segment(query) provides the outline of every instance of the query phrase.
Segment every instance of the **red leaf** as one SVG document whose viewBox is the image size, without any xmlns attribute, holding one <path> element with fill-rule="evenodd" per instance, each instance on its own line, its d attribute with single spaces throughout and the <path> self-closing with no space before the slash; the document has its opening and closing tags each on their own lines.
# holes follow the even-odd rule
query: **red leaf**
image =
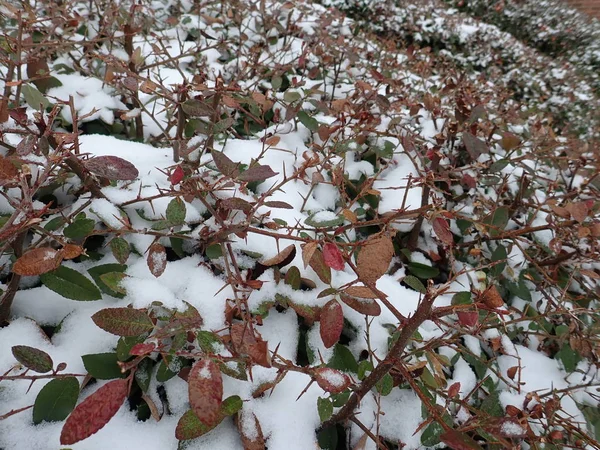
<svg viewBox="0 0 600 450">
<path fill-rule="evenodd" d="M 99 156 L 90 159 L 85 162 L 85 166 L 90 172 L 110 180 L 123 180 L 125 181 L 137 179 L 139 173 L 136 167 L 130 162 L 115 156 Z"/>
<path fill-rule="evenodd" d="M 453 450 L 481 450 L 482 448 L 478 443 L 465 433 L 462 433 L 456 430 L 451 429 L 446 431 L 440 436 L 440 440 L 450 448 Z"/>
<path fill-rule="evenodd" d="M 249 168 L 241 174 L 237 176 L 237 179 L 246 182 L 263 181 L 278 174 L 278 173 L 273 171 L 269 166 L 261 165 L 257 164 Z"/>
<path fill-rule="evenodd" d="M 352 297 L 347 295 L 341 294 L 340 297 L 345 304 L 356 311 L 362 314 L 373 316 L 379 316 L 381 313 L 381 308 L 379 304 L 376 300 L 368 298 L 360 298 Z"/>
<path fill-rule="evenodd" d="M 148 253 L 147 263 L 150 270 L 152 274 L 156 277 L 160 277 L 164 271 L 166 267 L 167 261 L 167 257 L 165 248 L 159 243 L 155 243 L 150 246 Z"/>
<path fill-rule="evenodd" d="M 327 243 L 324 245 L 323 254 L 324 260 L 326 265 L 335 270 L 339 270 L 340 271 L 344 269 L 345 263 L 344 259 L 340 251 L 336 245 L 332 243 Z"/>
<path fill-rule="evenodd" d="M 156 347 L 157 346 L 153 343 L 139 343 L 141 344 L 136 344 L 132 347 L 130 351 L 130 355 L 135 356 L 139 356 L 148 354 L 152 352 Z"/>
<path fill-rule="evenodd" d="M 130 337 L 137 336 L 150 331 L 154 328 L 154 324 L 145 311 L 129 308 L 121 307 L 123 308 L 107 308 L 99 311 L 92 315 L 92 319 L 97 326 L 110 333 L 120 336 Z"/>
<path fill-rule="evenodd" d="M 448 389 L 448 397 L 451 398 L 452 398 L 458 395 L 460 391 L 461 385 L 461 383 L 459 382 L 454 382 Z"/>
<path fill-rule="evenodd" d="M 183 168 L 179 165 L 178 165 L 169 176 L 169 180 L 172 185 L 176 185 L 180 183 L 183 179 L 185 174 Z"/>
<path fill-rule="evenodd" d="M 334 394 L 344 391 L 351 383 L 349 376 L 338 370 L 327 368 L 319 368 L 314 371 L 313 375 L 319 386 L 325 391 Z"/>
<path fill-rule="evenodd" d="M 190 372 L 188 378 L 188 388 L 190 405 L 192 410 L 203 424 L 207 426 L 211 426 L 222 421 L 221 408 L 223 393 L 223 383 L 221 373 L 216 363 L 210 359 L 204 359 L 195 363 Z"/>
<path fill-rule="evenodd" d="M 338 342 L 343 328 L 343 311 L 341 305 L 337 300 L 333 299 L 326 304 L 323 308 L 320 315 L 320 332 L 321 338 L 326 348 L 329 348 Z"/>
<path fill-rule="evenodd" d="M 479 316 L 477 311 L 461 311 L 457 313 L 458 317 L 459 324 L 463 326 L 472 327 L 476 326 L 479 320 Z"/>
<path fill-rule="evenodd" d="M 116 414 L 126 398 L 128 393 L 128 383 L 127 379 L 118 379 L 110 382 L 100 388 L 78 405 L 67 419 L 63 427 L 60 438 L 60 445 L 71 445 L 84 439 L 94 434 L 107 424 L 106 423 Z"/>
<path fill-rule="evenodd" d="M 444 243 L 448 245 L 454 245 L 454 239 L 448 222 L 445 218 L 438 217 L 433 220 L 433 229 L 438 238 Z"/>
</svg>

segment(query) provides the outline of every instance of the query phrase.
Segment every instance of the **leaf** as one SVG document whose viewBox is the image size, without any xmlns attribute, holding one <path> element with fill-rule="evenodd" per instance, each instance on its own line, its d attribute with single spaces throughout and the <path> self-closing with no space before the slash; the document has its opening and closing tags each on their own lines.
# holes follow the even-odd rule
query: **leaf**
<svg viewBox="0 0 600 450">
<path fill-rule="evenodd" d="M 450 227 L 447 219 L 440 217 L 434 219 L 432 225 L 433 229 L 438 238 L 444 243 L 448 245 L 454 245 L 454 240 L 452 232 L 450 231 Z"/>
<path fill-rule="evenodd" d="M 238 180 L 246 182 L 250 182 L 263 181 L 274 176 L 279 173 L 275 172 L 268 166 L 257 164 L 252 166 L 237 176 Z"/>
<path fill-rule="evenodd" d="M 82 355 L 84 366 L 88 373 L 93 377 L 97 379 L 108 380 L 118 378 L 122 378 L 126 375 L 120 371 L 122 370 L 118 364 L 117 353 L 100 353 L 98 354 L 92 354 Z"/>
<path fill-rule="evenodd" d="M 79 383 L 75 377 L 60 377 L 52 380 L 41 389 L 36 398 L 33 409 L 33 423 L 37 425 L 43 421 L 53 422 L 54 421 L 61 421 L 67 418 L 76 405 L 80 390 Z"/>
<path fill-rule="evenodd" d="M 489 154 L 489 149 L 486 143 L 473 135 L 473 134 L 467 132 L 463 132 L 463 140 L 467 151 L 473 160 L 477 160 L 481 154 Z"/>
<path fill-rule="evenodd" d="M 393 389 L 394 385 L 392 376 L 387 372 L 376 384 L 376 389 L 379 394 L 383 396 L 389 395 Z"/>
<path fill-rule="evenodd" d="M 230 416 L 235 414 L 242 409 L 243 405 L 242 399 L 237 395 L 233 395 L 223 400 L 221 410 L 221 414 L 226 416 Z"/>
<path fill-rule="evenodd" d="M 87 278 L 83 275 L 75 270 L 61 265 L 58 269 L 41 275 L 41 280 L 43 284 L 51 290 L 66 298 L 81 301 L 101 300 L 102 296 L 100 290 Z"/>
<path fill-rule="evenodd" d="M 427 447 L 432 447 L 440 443 L 440 438 L 444 431 L 444 429 L 437 421 L 433 421 L 430 425 L 426 427 L 422 434 L 420 439 L 422 444 Z"/>
<path fill-rule="evenodd" d="M 68 418 L 62 430 L 60 440 L 60 445 L 72 445 L 94 434 L 107 424 L 106 423 L 116 414 L 127 397 L 128 391 L 128 381 L 125 379 L 119 379 L 110 382 L 100 388 L 78 405 Z"/>
<path fill-rule="evenodd" d="M 324 228 L 337 227 L 343 225 L 345 219 L 344 219 L 343 215 L 339 215 L 332 219 L 322 220 L 316 220 L 316 216 L 320 213 L 315 213 L 305 220 L 305 224 L 316 228 Z"/>
<path fill-rule="evenodd" d="M 508 223 L 509 219 L 509 208 L 505 206 L 502 206 L 497 208 L 491 213 L 483 219 L 483 223 L 492 226 L 489 232 L 491 236 L 496 236 L 500 234 L 506 227 Z"/>
<path fill-rule="evenodd" d="M 589 208 L 585 201 L 575 202 L 566 204 L 566 210 L 569 212 L 573 219 L 580 223 L 583 223 L 587 217 L 589 213 Z"/>
<path fill-rule="evenodd" d="M 27 104 L 34 109 L 39 111 L 43 111 L 51 105 L 50 101 L 36 88 L 29 84 L 23 84 L 21 87 L 21 91 Z"/>
<path fill-rule="evenodd" d="M 117 264 L 105 264 L 89 268 L 88 272 L 103 293 L 119 298 L 123 298 L 123 292 L 117 291 L 110 286 L 104 282 L 102 276 L 111 273 L 122 273 L 127 269 L 127 265 Z"/>
<path fill-rule="evenodd" d="M 331 271 L 330 267 L 326 265 L 323 254 L 318 248 L 314 252 L 309 264 L 311 268 L 315 271 L 319 278 L 325 283 L 330 284 L 331 282 Z"/>
<path fill-rule="evenodd" d="M 246 214 L 252 211 L 253 207 L 253 204 L 247 201 L 237 197 L 230 197 L 232 198 L 223 199 L 220 204 L 222 208 L 233 210 L 240 210 L 246 213 Z"/>
<path fill-rule="evenodd" d="M 113 255 L 117 261 L 121 264 L 125 264 L 129 256 L 130 252 L 130 248 L 128 243 L 125 239 L 117 237 L 110 241 L 110 247 Z"/>
<path fill-rule="evenodd" d="M 504 302 L 500 294 L 495 285 L 491 285 L 482 293 L 481 298 L 482 302 L 489 308 L 498 308 L 504 306 Z"/>
<path fill-rule="evenodd" d="M 322 308 L 319 319 L 320 323 L 320 335 L 324 345 L 326 348 L 330 348 L 338 342 L 342 332 L 344 320 L 342 307 L 336 299 L 331 300 Z"/>
<path fill-rule="evenodd" d="M 264 436 L 258 419 L 253 412 L 240 411 L 240 413 L 236 422 L 244 450 L 264 450 L 266 449 Z"/>
<path fill-rule="evenodd" d="M 147 260 L 147 264 L 152 274 L 157 278 L 161 276 L 166 268 L 167 262 L 167 258 L 166 249 L 162 245 L 156 242 L 150 246 L 148 253 Z"/>
<path fill-rule="evenodd" d="M 178 421 L 175 432 L 175 437 L 179 440 L 188 440 L 197 438 L 207 433 L 216 427 L 220 422 L 220 421 L 210 426 L 204 425 L 192 410 L 188 410 Z M 221 416 L 221 422 L 224 417 L 225 416 Z"/>
<path fill-rule="evenodd" d="M 14 180 L 18 176 L 19 172 L 17 168 L 9 159 L 4 157 L 5 156 L 0 155 L 0 182 L 3 183 Z"/>
<path fill-rule="evenodd" d="M 31 276 L 40 275 L 57 269 L 62 261 L 62 256 L 58 251 L 53 249 L 50 247 L 43 247 L 30 250 L 17 259 L 13 265 L 12 270 L 16 274 L 24 276 Z"/>
<path fill-rule="evenodd" d="M 99 176 L 112 180 L 118 180 L 127 181 L 134 180 L 140 175 L 137 169 L 133 164 L 128 161 L 116 156 L 97 156 L 85 161 L 84 166 L 91 172 Z"/>
<path fill-rule="evenodd" d="M 156 344 L 152 343 L 138 343 L 133 346 L 129 351 L 129 355 L 136 356 L 146 355 L 151 353 L 155 350 L 156 346 Z"/>
<path fill-rule="evenodd" d="M 108 289 L 114 292 L 113 296 L 118 298 L 122 298 L 126 295 L 126 291 L 120 284 L 127 275 L 122 272 L 109 272 L 100 275 L 98 283 L 99 286 L 105 285 Z"/>
<path fill-rule="evenodd" d="M 347 295 L 353 297 L 367 299 L 375 299 L 379 297 L 369 288 L 365 286 L 351 286 L 346 288 L 343 292 Z"/>
<path fill-rule="evenodd" d="M 327 420 L 332 416 L 333 412 L 333 402 L 329 399 L 319 397 L 317 400 L 317 408 L 319 416 L 321 422 L 325 422 Z"/>
<path fill-rule="evenodd" d="M 295 208 L 291 205 L 285 202 L 281 201 L 268 201 L 263 203 L 265 204 L 263 205 L 274 208 L 287 209 L 293 209 Z"/>
<path fill-rule="evenodd" d="M 502 134 L 501 145 L 504 150 L 509 151 L 515 148 L 519 145 L 521 144 L 521 139 L 517 136 L 509 132 L 505 132 L 503 133 Z"/>
<path fill-rule="evenodd" d="M 188 381 L 188 389 L 190 405 L 192 410 L 203 424 L 210 427 L 216 425 L 222 420 L 221 409 L 223 393 L 223 382 L 221 373 L 216 363 L 210 359 L 202 359 L 194 364 L 189 374 Z"/>
<path fill-rule="evenodd" d="M 317 382 L 317 383 L 324 391 L 334 394 L 342 392 L 350 386 L 351 380 L 349 376 L 338 370 L 326 367 L 316 369 L 313 373 L 313 376 Z"/>
<path fill-rule="evenodd" d="M 506 249 L 502 244 L 498 243 L 491 256 L 491 262 L 497 263 L 490 268 L 490 275 L 495 277 L 499 277 L 505 269 L 508 255 Z"/>
<path fill-rule="evenodd" d="M 177 167 L 173 170 L 169 176 L 169 181 L 173 186 L 177 185 L 184 179 L 185 173 L 181 165 L 177 165 Z"/>
<path fill-rule="evenodd" d="M 452 299 L 451 300 L 451 305 L 461 305 L 472 304 L 473 302 L 471 296 L 471 292 L 467 291 L 463 291 L 465 292 L 459 292 L 453 295 Z"/>
<path fill-rule="evenodd" d="M 293 266 L 288 269 L 284 280 L 286 284 L 290 286 L 295 290 L 299 290 L 302 283 L 300 271 L 296 266 Z"/>
<path fill-rule="evenodd" d="M 343 302 L 351 308 L 360 313 L 371 316 L 379 316 L 381 313 L 381 308 L 379 304 L 376 300 L 368 298 L 357 298 L 342 294 L 341 293 L 340 297 Z"/>
<path fill-rule="evenodd" d="M 344 258 L 336 244 L 330 243 L 325 243 L 323 250 L 323 255 L 325 264 L 332 269 L 340 271 L 344 269 L 345 263 Z"/>
<path fill-rule="evenodd" d="M 420 280 L 416 277 L 412 275 L 408 275 L 404 277 L 402 281 L 410 287 L 416 291 L 423 294 L 426 293 L 426 288 Z"/>
<path fill-rule="evenodd" d="M 367 240 L 360 250 L 357 259 L 357 273 L 361 281 L 369 283 L 374 283 L 386 273 L 389 267 L 391 261 L 394 255 L 394 249 L 392 241 L 388 236 L 383 235 L 372 239 Z"/>
<path fill-rule="evenodd" d="M 305 270 L 308 267 L 314 253 L 316 249 L 317 251 L 318 246 L 317 242 L 313 241 L 302 245 L 302 256 Z"/>
<path fill-rule="evenodd" d="M 475 327 L 478 323 L 479 319 L 479 315 L 477 311 L 457 311 L 458 321 L 461 326 L 470 327 Z"/>
<path fill-rule="evenodd" d="M 214 162 L 217 168 L 223 175 L 228 177 L 235 178 L 239 173 L 239 163 L 236 163 L 231 160 L 223 153 L 215 150 L 211 150 L 211 154 Z"/>
<path fill-rule="evenodd" d="M 327 367 L 347 372 L 357 373 L 358 369 L 358 364 L 350 350 L 346 346 L 339 344 L 335 344 L 333 355 L 327 364 Z"/>
<path fill-rule="evenodd" d="M 211 117 L 214 113 L 214 108 L 209 104 L 196 99 L 189 99 L 182 103 L 181 107 L 186 114 L 191 117 Z"/>
<path fill-rule="evenodd" d="M 439 269 L 434 267 L 419 263 L 412 262 L 408 264 L 408 268 L 411 273 L 419 278 L 423 279 L 427 279 L 434 278 L 439 275 Z"/>
<path fill-rule="evenodd" d="M 64 228 L 63 233 L 65 237 L 75 240 L 82 239 L 88 236 L 93 232 L 95 225 L 95 220 L 86 218 L 82 218 L 76 220 Z"/>
<path fill-rule="evenodd" d="M 300 111 L 297 113 L 297 117 L 302 124 L 308 129 L 313 132 L 317 131 L 319 127 L 319 123 L 317 120 L 310 116 L 304 111 Z"/>
<path fill-rule="evenodd" d="M 22 345 L 12 346 L 12 353 L 16 360 L 27 368 L 39 373 L 45 373 L 51 371 L 53 367 L 53 362 L 51 357 L 44 351 L 31 347 Z"/>
<path fill-rule="evenodd" d="M 453 450 L 482 450 L 482 447 L 474 440 L 466 434 L 453 429 L 450 429 L 441 434 L 440 438 L 441 442 L 445 444 Z"/>
<path fill-rule="evenodd" d="M 59 251 L 61 256 L 65 259 L 69 260 L 74 259 L 80 256 L 84 251 L 83 247 L 80 246 L 75 244 L 70 244 L 68 243 L 63 246 L 63 248 Z"/>
<path fill-rule="evenodd" d="M 183 225 L 185 223 L 186 211 L 186 207 L 184 202 L 178 197 L 171 200 L 168 205 L 166 211 L 166 218 L 170 225 L 173 226 Z"/>
<path fill-rule="evenodd" d="M 154 324 L 145 311 L 129 308 L 107 308 L 99 311 L 92 315 L 92 319 L 97 326 L 110 333 L 120 336 L 137 336 L 149 332 L 154 328 Z"/>
<path fill-rule="evenodd" d="M 296 248 L 293 243 L 285 248 L 275 256 L 266 260 L 261 262 L 262 265 L 268 267 L 276 266 L 281 268 L 288 264 L 292 262 L 295 257 L 296 253 Z"/>
</svg>

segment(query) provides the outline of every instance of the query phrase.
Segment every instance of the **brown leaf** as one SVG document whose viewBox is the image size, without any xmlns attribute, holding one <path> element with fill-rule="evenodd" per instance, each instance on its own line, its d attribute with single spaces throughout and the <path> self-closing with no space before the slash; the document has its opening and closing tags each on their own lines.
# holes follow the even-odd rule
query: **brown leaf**
<svg viewBox="0 0 600 450">
<path fill-rule="evenodd" d="M 27 252 L 17 259 L 12 268 L 13 272 L 19 275 L 26 276 L 31 276 L 40 275 L 52 271 L 59 267 L 63 257 L 60 252 L 49 247 L 42 247 L 27 251 Z"/>
<path fill-rule="evenodd" d="M 330 348 L 338 342 L 343 328 L 343 320 L 344 320 L 342 307 L 338 301 L 334 299 L 332 299 L 322 308 L 320 316 L 320 335 L 324 345 L 326 348 Z"/>
<path fill-rule="evenodd" d="M 458 320 L 459 324 L 463 326 L 469 327 L 473 327 L 478 324 L 479 316 L 477 311 L 457 311 Z"/>
<path fill-rule="evenodd" d="M 266 450 L 265 441 L 260 424 L 256 415 L 252 412 L 241 411 L 236 422 L 242 442 L 244 450 Z"/>
<path fill-rule="evenodd" d="M 502 298 L 495 285 L 491 285 L 482 293 L 481 298 L 482 302 L 489 308 L 497 308 L 503 306 L 504 302 Z"/>
<path fill-rule="evenodd" d="M 221 200 L 221 206 L 226 209 L 233 210 L 240 210 L 245 213 L 249 213 L 253 208 L 253 204 L 247 201 L 237 197 L 233 197 Z"/>
<path fill-rule="evenodd" d="M 281 201 L 268 201 L 263 204 L 266 206 L 274 208 L 287 209 L 294 209 L 293 206 L 285 202 Z"/>
<path fill-rule="evenodd" d="M 99 176 L 112 180 L 120 180 L 127 181 L 136 179 L 138 177 L 139 173 L 136 167 L 130 162 L 115 156 L 98 156 L 85 161 L 85 167 L 91 172 Z"/>
<path fill-rule="evenodd" d="M 440 437 L 440 440 L 450 448 L 453 450 L 481 450 L 482 448 L 475 440 L 465 433 L 460 432 L 456 430 L 450 429 L 444 432 Z"/>
<path fill-rule="evenodd" d="M 115 415 L 127 397 L 128 391 L 128 379 L 118 379 L 112 381 L 101 387 L 77 406 L 67 419 L 62 429 L 60 440 L 60 445 L 72 445 L 94 434 L 107 424 L 106 423 Z"/>
<path fill-rule="evenodd" d="M 1 155 L 0 156 L 0 183 L 5 183 L 5 182 L 14 180 L 18 175 L 19 171 L 15 165 L 8 159 Z"/>
<path fill-rule="evenodd" d="M 447 393 L 449 398 L 453 398 L 457 396 L 459 394 L 461 387 L 461 383 L 459 382 L 455 382 L 449 387 Z"/>
<path fill-rule="evenodd" d="M 450 231 L 450 227 L 448 221 L 444 218 L 439 217 L 434 219 L 432 225 L 433 225 L 433 229 L 438 238 L 444 243 L 448 245 L 454 245 L 454 240 L 452 232 Z"/>
<path fill-rule="evenodd" d="M 467 132 L 463 132 L 463 141 L 465 145 L 467 151 L 473 160 L 476 160 L 481 154 L 485 154 L 489 153 L 489 149 L 486 143 L 473 135 L 473 134 Z"/>
<path fill-rule="evenodd" d="M 319 386 L 325 391 L 334 394 L 342 392 L 351 384 L 351 380 L 349 376 L 338 370 L 324 367 L 316 369 L 313 373 L 313 375 Z"/>
<path fill-rule="evenodd" d="M 263 181 L 274 176 L 279 173 L 275 172 L 268 166 L 257 164 L 252 166 L 237 176 L 237 179 L 246 182 Z"/>
<path fill-rule="evenodd" d="M 357 272 L 360 280 L 364 282 L 376 283 L 377 280 L 387 272 L 391 261 L 394 255 L 394 247 L 392 241 L 388 236 L 383 235 L 373 239 L 369 239 L 360 250 L 357 259 Z"/>
<path fill-rule="evenodd" d="M 379 316 L 381 313 L 381 308 L 379 304 L 376 300 L 368 298 L 359 298 L 351 297 L 347 295 L 341 294 L 340 297 L 343 302 L 351 308 L 358 312 L 362 314 L 373 316 Z"/>
<path fill-rule="evenodd" d="M 517 147 L 521 143 L 521 139 L 517 136 L 509 132 L 504 132 L 502 135 L 501 144 L 502 148 L 507 151 L 509 151 Z"/>
<path fill-rule="evenodd" d="M 211 150 L 211 154 L 214 162 L 220 172 L 224 175 L 232 178 L 236 177 L 239 173 L 239 163 L 234 162 L 223 153 L 215 150 Z"/>
<path fill-rule="evenodd" d="M 288 264 L 294 259 L 296 252 L 296 248 L 293 243 L 285 248 L 275 256 L 264 261 L 260 263 L 265 266 L 270 267 L 274 266 L 283 267 Z"/>
<path fill-rule="evenodd" d="M 371 289 L 365 286 L 350 286 L 344 290 L 344 293 L 352 297 L 367 299 L 374 299 L 378 297 Z"/>
<path fill-rule="evenodd" d="M 202 423 L 209 427 L 222 420 L 221 408 L 223 393 L 223 382 L 221 373 L 216 363 L 210 359 L 202 359 L 194 364 L 188 376 L 188 390 L 191 409 Z"/>
<path fill-rule="evenodd" d="M 323 251 L 323 255 L 325 264 L 332 269 L 340 271 L 344 269 L 345 263 L 344 258 L 336 244 L 330 243 L 325 243 Z"/>
<path fill-rule="evenodd" d="M 151 245 L 148 252 L 147 263 L 150 270 L 152 274 L 156 277 L 160 277 L 164 271 L 166 267 L 167 261 L 167 256 L 165 248 L 157 242 Z"/>
<path fill-rule="evenodd" d="M 304 268 L 307 268 L 311 260 L 314 253 L 318 246 L 317 242 L 313 241 L 306 244 L 302 245 L 302 254 L 304 266 Z"/>
<path fill-rule="evenodd" d="M 570 203 L 566 205 L 566 209 L 577 222 L 582 223 L 584 222 L 588 215 L 589 211 L 588 204 L 587 206 L 586 202 L 581 201 L 581 202 Z"/>
<path fill-rule="evenodd" d="M 253 333 L 252 329 L 244 323 L 238 323 L 231 324 L 230 333 L 231 341 L 237 353 L 243 356 L 246 355 L 255 363 L 265 367 L 271 367 L 270 355 L 268 351 L 268 343 L 260 338 L 257 338 Z"/>
<path fill-rule="evenodd" d="M 514 380 L 515 377 L 519 368 L 519 366 L 511 366 L 507 371 L 507 376 L 512 380 Z"/>
<path fill-rule="evenodd" d="M 63 258 L 68 260 L 76 258 L 82 254 L 84 249 L 80 246 L 75 244 L 70 244 L 68 243 L 64 245 L 64 246 L 60 251 L 61 254 Z"/>
</svg>

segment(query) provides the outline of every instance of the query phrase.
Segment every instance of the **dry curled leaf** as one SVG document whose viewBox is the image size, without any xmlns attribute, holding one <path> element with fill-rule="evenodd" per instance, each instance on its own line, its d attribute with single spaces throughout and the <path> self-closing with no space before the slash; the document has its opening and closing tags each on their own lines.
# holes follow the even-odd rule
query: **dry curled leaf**
<svg viewBox="0 0 600 450">
<path fill-rule="evenodd" d="M 492 285 L 486 289 L 481 295 L 481 300 L 487 307 L 492 308 L 497 308 L 503 306 L 504 302 L 502 298 L 495 285 Z"/>
<path fill-rule="evenodd" d="M 374 283 L 387 272 L 391 261 L 394 255 L 394 248 L 392 240 L 386 235 L 367 240 L 359 252 L 357 260 L 357 272 L 360 280 L 369 283 Z"/>
<path fill-rule="evenodd" d="M 28 251 L 19 258 L 17 260 L 14 264 L 12 270 L 16 274 L 24 276 L 37 276 L 54 270 L 60 266 L 63 256 L 60 252 L 50 247 L 43 247 L 34 249 Z"/>
</svg>

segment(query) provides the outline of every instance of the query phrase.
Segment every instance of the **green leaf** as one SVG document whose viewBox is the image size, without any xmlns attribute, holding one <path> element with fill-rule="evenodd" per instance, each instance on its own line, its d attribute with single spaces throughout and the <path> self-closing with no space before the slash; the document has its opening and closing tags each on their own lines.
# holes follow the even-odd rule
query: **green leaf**
<svg viewBox="0 0 600 450">
<path fill-rule="evenodd" d="M 359 379 L 361 381 L 367 376 L 367 372 L 370 372 L 374 370 L 373 364 L 368 359 L 359 362 L 358 365 L 357 375 Z"/>
<path fill-rule="evenodd" d="M 68 238 L 73 240 L 82 239 L 88 236 L 93 232 L 95 225 L 95 221 L 92 219 L 83 218 L 76 220 L 69 225 L 64 228 L 63 232 L 64 236 Z"/>
<path fill-rule="evenodd" d="M 304 111 L 299 111 L 297 115 L 298 118 L 301 123 L 308 129 L 313 132 L 317 131 L 319 126 L 319 122 L 317 120 L 310 116 Z"/>
<path fill-rule="evenodd" d="M 36 88 L 30 84 L 23 84 L 21 87 L 21 91 L 27 104 L 37 111 L 42 111 L 49 107 L 51 104 L 47 98 Z"/>
<path fill-rule="evenodd" d="M 453 295 L 451 302 L 452 306 L 461 305 L 466 305 L 471 304 L 473 303 L 472 299 L 471 292 L 467 291 L 463 292 L 459 292 Z"/>
<path fill-rule="evenodd" d="M 582 359 L 579 353 L 571 348 L 570 345 L 565 343 L 559 352 L 556 353 L 555 358 L 561 361 L 565 368 L 566 372 L 570 373 L 574 372 L 578 364 Z"/>
<path fill-rule="evenodd" d="M 102 296 L 100 290 L 87 278 L 83 275 L 75 270 L 61 265 L 58 269 L 41 275 L 40 278 L 43 284 L 51 290 L 66 298 L 81 301 L 101 300 Z"/>
<path fill-rule="evenodd" d="M 331 426 L 326 428 L 322 429 L 317 433 L 317 437 L 319 446 L 322 450 L 336 450 L 338 447 L 338 437 L 337 430 L 336 426 Z"/>
<path fill-rule="evenodd" d="M 169 365 L 166 364 L 164 358 L 159 364 L 156 375 L 156 380 L 159 382 L 165 382 L 174 377 L 177 373 L 171 370 L 170 371 Z"/>
<path fill-rule="evenodd" d="M 92 315 L 92 319 L 97 326 L 110 333 L 120 336 L 138 336 L 151 331 L 155 326 L 145 311 L 131 308 L 122 307 L 120 308 L 109 308 L 103 309 Z"/>
<path fill-rule="evenodd" d="M 357 373 L 358 369 L 358 365 L 353 355 L 347 347 L 343 345 L 339 344 L 335 344 L 334 349 L 333 355 L 329 362 L 328 362 L 327 366 L 331 368 L 344 371 L 349 372 Z"/>
<path fill-rule="evenodd" d="M 501 159 L 497 161 L 496 161 L 490 165 L 489 170 L 491 172 L 499 172 L 501 171 L 508 165 L 509 161 L 505 159 Z"/>
<path fill-rule="evenodd" d="M 137 383 L 140 388 L 143 392 L 147 392 L 149 388 L 151 380 L 151 376 L 152 370 L 154 366 L 154 362 L 150 359 L 146 358 L 141 361 L 138 365 L 134 376 Z"/>
<path fill-rule="evenodd" d="M 345 391 L 337 394 L 332 394 L 331 397 L 333 404 L 334 407 L 342 407 L 348 400 L 350 397 L 351 393 L 350 389 Z"/>
<path fill-rule="evenodd" d="M 186 207 L 184 202 L 179 198 L 175 198 L 170 201 L 167 207 L 166 212 L 166 218 L 172 227 L 173 226 L 183 225 L 185 223 L 186 211 Z"/>
<path fill-rule="evenodd" d="M 426 289 L 422 282 L 416 277 L 412 275 L 408 275 L 404 277 L 402 281 L 410 287 L 416 291 L 422 293 L 426 293 Z"/>
<path fill-rule="evenodd" d="M 52 422 L 55 421 L 61 421 L 67 418 L 76 405 L 80 390 L 79 383 L 75 377 L 54 378 L 41 389 L 36 398 L 33 409 L 33 423 L 36 425 L 44 421 Z"/>
<path fill-rule="evenodd" d="M 497 391 L 492 391 L 483 401 L 480 408 L 483 412 L 484 410 L 487 414 L 494 417 L 504 417 L 504 410 L 500 401 L 499 396 Z"/>
<path fill-rule="evenodd" d="M 377 392 L 383 396 L 386 396 L 390 394 L 394 386 L 393 385 L 393 380 L 392 376 L 388 373 L 387 373 L 377 382 L 376 386 Z"/>
<path fill-rule="evenodd" d="M 408 263 L 408 268 L 412 274 L 419 278 L 423 279 L 427 279 L 434 278 L 439 274 L 439 270 L 437 268 L 423 264 L 414 262 Z"/>
<path fill-rule="evenodd" d="M 506 267 L 507 253 L 506 248 L 502 244 L 498 243 L 491 256 L 491 261 L 498 263 L 490 268 L 490 274 L 494 277 L 499 277 L 502 273 Z"/>
<path fill-rule="evenodd" d="M 47 222 L 44 226 L 44 229 L 48 231 L 55 231 L 61 227 L 65 222 L 65 218 L 63 217 L 55 217 Z"/>
<path fill-rule="evenodd" d="M 105 282 L 102 276 L 107 274 L 116 273 L 123 274 L 127 269 L 127 265 L 117 264 L 105 264 L 89 268 L 88 272 L 103 293 L 119 298 L 123 298 L 125 293 L 118 285 L 118 283 L 122 278 L 109 277 L 106 281 L 109 281 L 110 285 Z"/>
<path fill-rule="evenodd" d="M 117 237 L 111 240 L 110 245 L 111 250 L 115 259 L 120 263 L 124 265 L 128 258 L 130 253 L 130 249 L 129 244 L 125 239 Z"/>
<path fill-rule="evenodd" d="M 53 367 L 53 362 L 51 357 L 45 352 L 36 348 L 22 345 L 12 346 L 12 353 L 19 363 L 29 369 L 39 373 L 45 373 L 51 371 Z"/>
<path fill-rule="evenodd" d="M 208 246 L 206 249 L 206 256 L 210 259 L 217 259 L 223 256 L 222 249 L 220 244 L 215 244 Z"/>
<path fill-rule="evenodd" d="M 131 358 L 130 351 L 134 345 L 139 344 L 144 342 L 146 337 L 144 336 L 131 336 L 127 337 L 120 337 L 117 343 L 116 351 L 117 357 L 119 361 L 126 361 Z"/>
<path fill-rule="evenodd" d="M 489 232 L 491 236 L 496 236 L 500 234 L 506 227 L 508 223 L 510 217 L 509 212 L 509 208 L 506 206 L 502 206 L 497 208 L 483 220 L 483 223 L 491 226 L 490 230 Z"/>
<path fill-rule="evenodd" d="M 125 374 L 121 372 L 121 370 L 118 364 L 118 358 L 116 353 L 101 353 L 97 354 L 91 354 L 83 355 L 82 358 L 85 368 L 91 376 L 97 379 L 107 380 L 119 378 L 124 378 Z"/>
<path fill-rule="evenodd" d="M 426 427 L 421 436 L 421 443 L 425 446 L 432 447 L 440 443 L 440 437 L 444 431 L 443 427 L 438 423 L 434 421 L 430 425 Z"/>
<path fill-rule="evenodd" d="M 200 348 L 203 352 L 208 353 L 217 353 L 223 346 L 222 342 L 219 337 L 214 333 L 209 331 L 201 330 L 197 332 L 197 341 Z"/>
<path fill-rule="evenodd" d="M 344 216 L 339 215 L 332 219 L 326 220 L 322 220 L 316 221 L 315 216 L 320 213 L 315 213 L 305 220 L 305 223 L 310 226 L 317 228 L 324 228 L 335 227 L 343 225 L 344 221 Z"/>
<path fill-rule="evenodd" d="M 284 93 L 284 101 L 288 103 L 292 103 L 302 98 L 302 96 L 299 92 L 295 91 L 291 91 L 289 90 Z"/>
<path fill-rule="evenodd" d="M 242 399 L 238 395 L 233 395 L 223 400 L 221 408 L 222 413 L 226 416 L 230 416 L 235 414 L 242 409 L 243 403 Z"/>
<path fill-rule="evenodd" d="M 197 438 L 207 433 L 217 426 L 219 422 L 212 424 L 212 426 L 208 426 L 201 422 L 197 415 L 192 410 L 188 410 L 179 420 L 176 427 L 175 435 L 178 440 L 188 440 Z"/>
<path fill-rule="evenodd" d="M 291 266 L 288 270 L 285 276 L 285 283 L 292 287 L 295 290 L 299 290 L 301 285 L 301 275 L 299 269 L 295 266 Z"/>
<path fill-rule="evenodd" d="M 328 420 L 332 416 L 334 407 L 330 399 L 318 397 L 317 400 L 317 406 L 318 412 L 321 422 Z"/>
<path fill-rule="evenodd" d="M 121 272 L 111 272 L 100 275 L 100 281 L 106 285 L 109 289 L 115 292 L 114 297 L 121 298 L 126 295 L 126 291 L 121 285 L 121 281 L 128 276 Z"/>
</svg>

